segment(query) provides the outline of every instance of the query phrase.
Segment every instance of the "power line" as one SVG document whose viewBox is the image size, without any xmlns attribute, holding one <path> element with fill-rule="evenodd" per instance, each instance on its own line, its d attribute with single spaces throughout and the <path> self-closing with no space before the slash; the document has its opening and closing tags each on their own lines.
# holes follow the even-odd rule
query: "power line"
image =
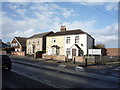
<svg viewBox="0 0 120 90">
<path fill-rule="evenodd" d="M 108 15 L 116 19 L 118 19 L 118 17 L 112 15 L 96 7 L 90 7 L 93 8 L 103 13 L 104 14 Z M 88 3 L 84 1 L 82 2 L 85 3 L 88 5 L 90 3 Z"/>
</svg>

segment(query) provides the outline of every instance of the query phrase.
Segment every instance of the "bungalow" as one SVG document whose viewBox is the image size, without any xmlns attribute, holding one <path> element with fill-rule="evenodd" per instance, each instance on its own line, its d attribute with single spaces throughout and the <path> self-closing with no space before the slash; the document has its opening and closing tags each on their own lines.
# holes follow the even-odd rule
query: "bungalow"
<svg viewBox="0 0 120 90">
<path fill-rule="evenodd" d="M 67 58 L 72 58 L 72 56 L 82 56 L 88 54 L 88 49 L 93 48 L 94 44 L 94 38 L 92 36 L 85 32 L 80 29 L 72 30 L 66 30 L 66 27 L 65 26 L 61 26 L 60 32 L 57 32 L 49 35 L 47 36 L 46 51 L 47 49 L 46 54 L 49 55 L 64 55 L 69 57 Z"/>
<path fill-rule="evenodd" d="M 27 47 L 26 52 L 27 50 L 26 54 L 31 54 L 29 55 L 33 54 L 38 51 L 46 51 L 46 36 L 51 34 L 54 32 L 50 31 L 52 32 L 48 32 L 37 34 L 36 34 L 28 38 L 26 43 Z"/>
<path fill-rule="evenodd" d="M 11 47 L 14 47 L 16 52 L 23 52 L 24 51 L 25 53 L 26 49 L 26 42 L 27 38 L 23 37 L 14 37 L 12 41 L 11 42 Z"/>
</svg>

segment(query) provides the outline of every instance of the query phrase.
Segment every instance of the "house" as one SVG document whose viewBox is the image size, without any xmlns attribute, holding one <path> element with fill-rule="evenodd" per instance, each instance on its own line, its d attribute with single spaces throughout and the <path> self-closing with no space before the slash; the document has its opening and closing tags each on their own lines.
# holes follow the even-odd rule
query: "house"
<svg viewBox="0 0 120 90">
<path fill-rule="evenodd" d="M 2 42 L 2 40 L 0 40 L 0 48 L 4 48 L 9 47 L 11 46 L 6 44 L 7 43 Z"/>
<path fill-rule="evenodd" d="M 11 47 L 14 47 L 15 48 L 15 52 L 23 52 L 24 51 L 25 53 L 26 49 L 26 42 L 27 38 L 23 37 L 14 37 L 12 41 L 11 42 Z"/>
<path fill-rule="evenodd" d="M 48 32 L 37 34 L 36 34 L 28 38 L 26 43 L 27 47 L 26 52 L 27 50 L 26 54 L 31 54 L 29 55 L 33 54 L 38 51 L 46 51 L 46 36 L 51 34 L 54 32 L 50 31 L 52 32 Z"/>
<path fill-rule="evenodd" d="M 94 38 L 92 36 L 85 32 L 80 29 L 72 30 L 68 30 L 67 31 L 66 26 L 61 26 L 60 31 L 61 32 L 57 32 L 47 36 L 46 53 L 48 55 L 64 55 L 69 57 L 67 58 L 72 58 L 72 56 L 82 56 L 88 54 L 88 49 L 93 48 L 94 44 Z"/>
<path fill-rule="evenodd" d="M 120 56 L 120 48 L 106 48 L 107 52 L 107 56 Z"/>
</svg>

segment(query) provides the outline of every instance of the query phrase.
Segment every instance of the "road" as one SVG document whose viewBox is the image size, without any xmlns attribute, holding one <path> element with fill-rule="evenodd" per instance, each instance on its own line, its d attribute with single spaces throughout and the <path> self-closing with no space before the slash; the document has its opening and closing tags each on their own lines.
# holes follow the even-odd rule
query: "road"
<svg viewBox="0 0 120 90">
<path fill-rule="evenodd" d="M 2 87 L 3 89 L 8 88 L 54 88 L 46 84 L 38 82 L 38 81 L 32 79 L 17 73 L 12 71 L 8 71 L 4 70 L 2 74 Z"/>
<path fill-rule="evenodd" d="M 74 74 L 66 73 L 63 72 L 50 69 L 40 68 L 24 64 L 18 63 L 13 63 L 12 70 L 11 72 L 3 72 L 3 87 L 14 88 L 42 88 L 40 87 L 47 88 L 51 87 L 56 88 L 118 88 L 118 84 L 117 81 L 113 82 L 111 81 L 113 80 L 117 78 L 111 77 L 113 78 L 101 75 L 103 76 L 95 75 L 83 72 L 80 72 L 79 75 Z M 94 76 L 95 77 L 90 77 L 90 76 Z M 107 80 L 105 79 L 108 78 Z M 111 80 L 110 82 L 109 79 Z M 41 61 L 40 63 L 42 63 Z M 87 74 L 89 75 L 86 75 Z"/>
</svg>

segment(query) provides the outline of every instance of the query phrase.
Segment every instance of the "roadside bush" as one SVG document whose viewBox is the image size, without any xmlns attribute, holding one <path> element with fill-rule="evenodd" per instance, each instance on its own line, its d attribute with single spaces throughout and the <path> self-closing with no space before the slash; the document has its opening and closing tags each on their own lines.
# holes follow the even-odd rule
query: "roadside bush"
<svg viewBox="0 0 120 90">
<path fill-rule="evenodd" d="M 13 47 L 8 47 L 1 49 L 7 52 L 7 53 L 11 53 L 11 51 L 15 51 L 15 48 Z"/>
<path fill-rule="evenodd" d="M 37 51 L 36 54 L 35 58 L 42 58 L 42 54 L 46 53 L 46 51 Z"/>
</svg>

